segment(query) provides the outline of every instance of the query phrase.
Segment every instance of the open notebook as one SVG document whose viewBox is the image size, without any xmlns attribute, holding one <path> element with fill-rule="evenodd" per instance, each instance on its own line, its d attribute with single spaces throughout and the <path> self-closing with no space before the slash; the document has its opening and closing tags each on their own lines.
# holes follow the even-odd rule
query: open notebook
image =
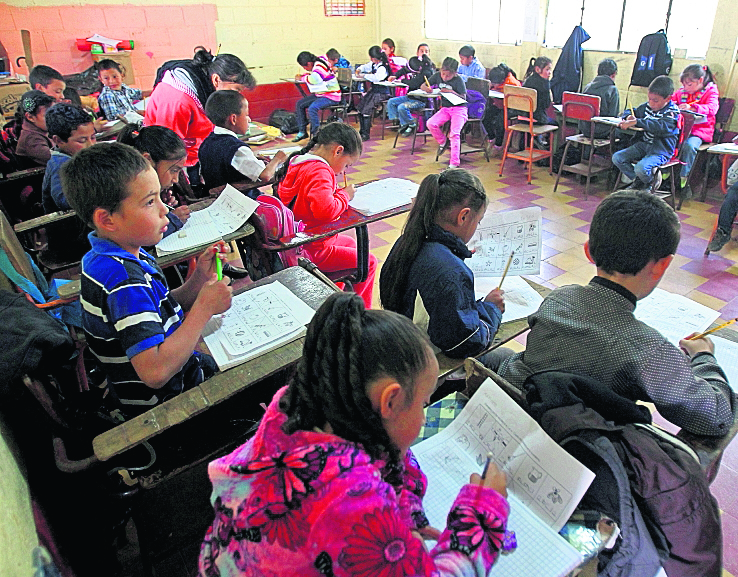
<svg viewBox="0 0 738 577">
<path fill-rule="evenodd" d="M 356 187 L 355 197 L 349 202 L 350 206 L 364 215 L 369 216 L 402 206 L 411 202 L 417 194 L 419 185 L 407 179 L 395 178 L 385 178 Z"/>
<path fill-rule="evenodd" d="M 214 316 L 208 323 L 203 332 L 203 337 L 220 370 L 228 369 L 290 342 L 306 334 L 306 326 L 312 318 L 315 311 L 287 288 L 279 282 L 275 282 L 246 291 L 234 297 L 230 309 L 222 315 Z"/>
<path fill-rule="evenodd" d="M 492 572 L 495 577 L 534 575 L 538 577 L 556 577 L 565 575 L 582 562 L 582 555 L 556 532 L 564 526 L 594 478 L 594 474 L 570 455 L 548 436 L 534 420 L 491 380 L 487 379 L 451 424 L 438 434 L 415 445 L 412 449 L 428 479 L 428 489 L 423 503 L 431 525 L 439 529 L 445 528 L 447 516 L 461 486 L 468 482 L 470 472 L 481 472 L 488 453 L 492 453 L 494 462 L 508 474 L 508 497 L 511 507 L 507 528 L 516 532 L 518 547 L 514 553 L 500 557 Z"/>
</svg>

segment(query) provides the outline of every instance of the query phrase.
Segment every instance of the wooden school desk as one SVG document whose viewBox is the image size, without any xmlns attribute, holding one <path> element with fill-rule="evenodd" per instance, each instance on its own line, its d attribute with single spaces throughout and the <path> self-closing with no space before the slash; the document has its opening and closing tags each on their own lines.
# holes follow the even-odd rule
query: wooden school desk
<svg viewBox="0 0 738 577">
<path fill-rule="evenodd" d="M 727 194 L 727 187 L 725 177 L 728 167 L 735 159 L 730 157 L 738 156 L 738 145 L 731 143 L 720 143 L 707 148 L 706 153 L 720 155 L 724 158 L 722 164 L 723 169 L 721 177 L 721 187 L 723 194 Z M 700 201 L 704 202 L 706 197 L 709 174 L 708 166 L 709 161 L 705 164 L 705 168 L 700 196 Z"/>
<path fill-rule="evenodd" d="M 97 436 L 93 441 L 94 455 L 101 461 L 106 461 L 178 425 L 183 423 L 240 393 L 279 371 L 293 366 L 301 357 L 304 341 L 302 337 L 294 341 L 220 373 L 196 387 L 185 392 L 116 427 Z M 298 266 L 289 268 L 256 282 L 240 291 L 237 294 L 278 280 L 315 310 L 333 293 L 337 291 L 336 287 L 327 283 L 319 277 Z"/>
</svg>

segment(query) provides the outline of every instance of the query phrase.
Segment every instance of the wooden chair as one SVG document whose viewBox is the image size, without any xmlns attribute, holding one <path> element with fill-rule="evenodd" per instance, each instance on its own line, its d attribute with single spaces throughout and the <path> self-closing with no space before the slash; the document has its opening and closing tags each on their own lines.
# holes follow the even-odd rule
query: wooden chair
<svg viewBox="0 0 738 577">
<path fill-rule="evenodd" d="M 681 186 L 680 175 L 681 167 L 684 163 L 680 159 L 685 144 L 691 133 L 695 118 L 693 114 L 684 113 L 680 115 L 682 125 L 680 129 L 679 143 L 675 152 L 671 159 L 657 168 L 660 171 L 669 170 L 670 174 L 670 196 L 672 201 L 672 205 L 676 210 L 680 210 L 683 200 L 683 196 L 681 193 Z M 655 186 L 656 180 L 654 179 L 651 186 L 651 193 L 657 193 Z M 679 181 L 679 199 L 677 203 L 677 181 Z"/>
<path fill-rule="evenodd" d="M 558 126 L 537 124 L 533 118 L 533 114 L 537 107 L 537 93 L 535 89 L 515 86 L 504 85 L 504 94 L 505 136 L 504 150 L 499 172 L 499 176 L 502 176 L 505 163 L 508 158 L 520 160 L 528 164 L 527 183 L 531 183 L 533 162 L 544 159 L 549 158 L 549 175 L 553 172 L 552 158 L 553 154 L 553 134 L 549 139 L 549 150 L 534 149 L 535 136 L 553 133 L 558 130 Z M 516 153 L 509 152 L 510 143 L 514 132 L 529 137 L 527 147 Z M 515 123 L 511 120 L 513 115 L 517 115 Z M 518 111 L 522 111 L 522 115 L 519 115 Z"/>
<path fill-rule="evenodd" d="M 411 111 L 411 114 L 415 120 L 415 124 L 412 130 L 412 137 L 411 154 L 414 154 L 417 136 L 424 136 L 424 144 L 427 143 L 427 139 L 430 134 L 426 126 L 426 114 L 431 114 L 436 110 L 431 107 L 424 107 L 424 108 Z M 398 130 L 394 139 L 393 148 L 396 148 L 397 142 L 401 132 Z"/>
<path fill-rule="evenodd" d="M 569 92 L 563 92 L 562 108 L 563 122 L 565 127 L 567 120 L 588 121 L 590 126 L 589 135 L 582 133 L 566 137 L 566 141 L 554 188 L 555 193 L 563 170 L 576 174 L 586 176 L 585 197 L 587 199 L 592 175 L 609 170 L 613 164 L 608 160 L 606 164 L 597 163 L 593 166 L 596 150 L 610 146 L 610 139 L 601 139 L 595 138 L 596 125 L 591 121 L 592 117 L 599 115 L 600 103 L 600 96 Z M 564 164 L 569 148 L 572 144 L 580 146 L 580 150 L 584 151 L 586 146 L 591 147 L 588 161 L 566 166 Z"/>
<path fill-rule="evenodd" d="M 725 134 L 725 128 L 729 125 L 735 105 L 735 100 L 731 98 L 723 97 L 719 99 L 719 107 L 716 116 L 715 128 L 712 142 L 708 143 L 704 143 L 698 147 L 696 156 L 693 165 L 694 168 L 702 158 L 709 157 L 707 150 L 711 146 L 722 142 Z M 702 185 L 700 193 L 700 201 L 704 201 L 706 197 L 706 192 L 709 175 L 709 162 L 705 159 L 704 173 Z M 727 190 L 724 188 L 723 193 Z M 722 173 L 725 174 L 725 169 Z"/>
</svg>

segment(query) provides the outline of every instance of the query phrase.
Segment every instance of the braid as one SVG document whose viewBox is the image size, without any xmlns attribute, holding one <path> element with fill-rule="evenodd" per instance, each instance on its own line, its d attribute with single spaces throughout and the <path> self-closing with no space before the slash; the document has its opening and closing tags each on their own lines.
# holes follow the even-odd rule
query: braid
<svg viewBox="0 0 738 577">
<path fill-rule="evenodd" d="M 273 190 L 275 195 L 279 184 L 285 177 L 289 169 L 290 164 L 293 158 L 307 153 L 316 145 L 318 132 L 316 132 L 310 139 L 308 143 L 301 149 L 290 154 L 283 164 L 279 168 L 275 173 L 274 178 Z"/>
</svg>

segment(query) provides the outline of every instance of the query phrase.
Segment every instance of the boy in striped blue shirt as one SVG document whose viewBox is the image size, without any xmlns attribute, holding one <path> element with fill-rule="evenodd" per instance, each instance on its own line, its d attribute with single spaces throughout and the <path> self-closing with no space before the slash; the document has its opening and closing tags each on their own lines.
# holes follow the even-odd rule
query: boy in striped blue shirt
<svg viewBox="0 0 738 577">
<path fill-rule="evenodd" d="M 120 403 L 123 413 L 129 417 L 140 413 L 183 391 L 199 384 L 218 370 L 211 356 L 193 351 L 206 324 L 214 314 L 222 313 L 230 307 L 231 291 L 227 280 L 217 281 L 214 259 L 220 258 L 220 247 L 213 245 L 199 257 L 195 273 L 180 287 L 170 292 L 160 266 L 140 247 L 157 245 L 168 225 L 167 208 L 161 201 L 159 179 L 148 161 L 132 147 L 116 143 L 104 143 L 81 151 L 65 164 L 62 170 L 62 181 L 67 199 L 82 220 L 95 230 L 88 236 L 92 248 L 82 260 L 81 301 L 83 309 L 83 325 L 90 349 L 100 362 L 107 376 L 110 391 Z M 182 311 L 189 311 L 186 319 Z"/>
</svg>

